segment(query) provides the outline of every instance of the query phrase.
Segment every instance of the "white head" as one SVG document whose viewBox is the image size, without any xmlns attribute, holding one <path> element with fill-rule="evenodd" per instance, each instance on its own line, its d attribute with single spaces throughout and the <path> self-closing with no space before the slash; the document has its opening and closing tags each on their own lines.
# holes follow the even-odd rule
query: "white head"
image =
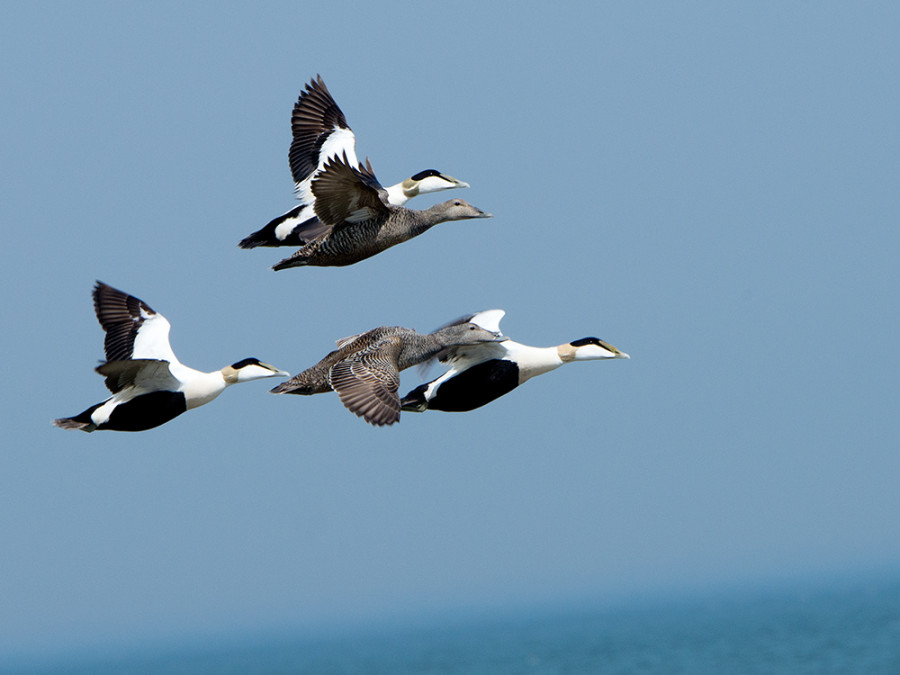
<svg viewBox="0 0 900 675">
<path fill-rule="evenodd" d="M 404 196 L 409 199 L 420 194 L 425 194 L 453 188 L 468 188 L 469 184 L 433 169 L 422 171 L 403 181 L 401 185 Z"/>
<path fill-rule="evenodd" d="M 246 358 L 222 369 L 222 374 L 226 384 L 230 385 L 241 382 L 247 382 L 260 379 L 279 376 L 284 377 L 289 377 L 289 373 L 280 370 L 255 358 Z"/>
<path fill-rule="evenodd" d="M 621 358 L 630 360 L 630 356 L 610 344 L 595 337 L 587 337 L 558 346 L 558 354 L 563 362 L 589 360 Z"/>
</svg>

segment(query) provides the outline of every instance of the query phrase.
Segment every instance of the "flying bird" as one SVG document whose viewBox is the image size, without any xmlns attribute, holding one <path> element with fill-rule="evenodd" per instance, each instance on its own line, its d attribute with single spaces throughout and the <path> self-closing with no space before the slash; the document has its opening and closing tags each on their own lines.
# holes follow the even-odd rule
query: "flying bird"
<svg viewBox="0 0 900 675">
<path fill-rule="evenodd" d="M 412 390 L 401 401 L 402 411 L 423 412 L 430 409 L 451 412 L 469 411 L 480 407 L 508 393 L 531 378 L 554 370 L 569 362 L 605 359 L 629 359 L 630 356 L 606 342 L 595 337 L 586 337 L 553 347 L 533 347 L 510 340 L 500 342 L 452 347 L 433 358 L 450 365 L 450 369 L 439 377 Z M 499 333 L 499 322 L 505 313 L 501 310 L 491 310 L 483 315 L 475 315 L 471 320 Z"/>
<path fill-rule="evenodd" d="M 321 170 L 328 159 L 346 154 L 348 163 L 354 167 L 360 167 L 355 151 L 355 135 L 349 126 L 343 113 L 329 92 L 320 75 L 306 85 L 293 109 L 292 118 L 292 141 L 289 152 L 289 162 L 299 204 L 284 214 L 270 221 L 266 226 L 243 239 L 239 245 L 243 248 L 289 246 L 302 246 L 324 233 L 327 228 L 319 219 L 314 210 L 315 197 L 311 189 L 312 178 Z M 401 182 L 386 188 L 388 204 L 401 207 L 414 196 L 455 188 L 467 188 L 468 184 L 434 169 L 425 169 Z"/>
<path fill-rule="evenodd" d="M 369 423 L 378 426 L 393 424 L 399 420 L 401 407 L 398 392 L 400 371 L 425 361 L 444 350 L 458 346 L 494 343 L 507 338 L 472 321 L 468 315 L 430 334 L 420 334 L 411 329 L 400 327 L 380 327 L 337 341 L 338 348 L 330 353 L 317 364 L 272 389 L 272 393 L 311 395 L 334 390 L 349 410 Z"/>
<path fill-rule="evenodd" d="M 439 223 L 457 220 L 493 217 L 461 199 L 445 201 L 425 210 L 414 210 L 390 204 L 385 190 L 377 180 L 368 161 L 365 167 L 352 167 L 346 156 L 330 159 L 312 181 L 312 190 L 315 196 L 315 211 L 319 219 L 327 229 L 292 255 L 273 266 L 275 271 L 298 266 L 340 266 L 351 265 L 419 235 Z"/>
<path fill-rule="evenodd" d="M 288 377 L 288 373 L 253 358 L 246 358 L 216 371 L 207 373 L 186 366 L 178 361 L 169 343 L 170 324 L 163 315 L 156 312 L 140 299 L 98 281 L 93 291 L 93 298 L 96 315 L 105 332 L 105 361 L 95 370 L 106 378 L 106 385 L 113 396 L 73 417 L 56 419 L 53 424 L 64 429 L 78 429 L 88 432 L 97 430 L 142 431 L 162 425 L 186 411 L 210 402 L 232 384 L 270 377 Z"/>
</svg>

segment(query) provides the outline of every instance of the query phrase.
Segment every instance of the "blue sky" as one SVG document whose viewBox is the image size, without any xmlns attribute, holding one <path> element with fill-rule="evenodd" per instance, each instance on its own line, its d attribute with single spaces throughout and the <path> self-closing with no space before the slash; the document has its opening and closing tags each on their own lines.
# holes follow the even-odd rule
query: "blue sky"
<svg viewBox="0 0 900 675">
<path fill-rule="evenodd" d="M 322 626 L 748 586 L 896 571 L 900 568 L 900 458 L 897 427 L 900 98 L 899 9 L 891 3 L 601 4 L 388 3 L 362 9 L 350 3 L 204 4 L 32 3 L 10 6 L 0 27 L 3 190 L 4 450 L 0 455 L 0 660 L 13 655 L 308 630 Z M 171 320 L 173 348 L 184 363 L 209 371 L 251 355 L 295 373 L 314 363 L 341 337 L 384 324 L 428 330 L 469 311 L 504 308 L 503 331 L 522 343 L 547 346 L 594 334 L 631 354 L 633 360 L 568 365 L 469 415 L 406 414 L 394 428 L 372 429 L 346 411 L 335 396 L 270 397 L 267 381 L 234 387 L 213 403 L 146 434 L 67 433 L 49 424 L 104 398 L 103 381 L 91 371 L 104 352 L 89 294 L 95 278 L 133 293 Z M 288 250 L 239 250 L 236 242 L 294 204 L 287 162 L 290 110 L 304 83 L 321 72 L 384 184 L 435 167 L 473 185 L 458 194 L 496 217 L 448 224 L 349 269 L 269 270 Z M 409 205 L 423 209 L 448 193 L 422 197 Z M 412 369 L 403 374 L 403 392 L 421 381 Z"/>
</svg>

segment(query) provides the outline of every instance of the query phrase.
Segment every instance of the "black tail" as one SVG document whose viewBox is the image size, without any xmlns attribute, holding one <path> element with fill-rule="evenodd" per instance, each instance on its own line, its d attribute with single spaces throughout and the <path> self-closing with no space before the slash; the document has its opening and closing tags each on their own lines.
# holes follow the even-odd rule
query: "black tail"
<svg viewBox="0 0 900 675">
<path fill-rule="evenodd" d="M 310 385 L 292 383 L 290 379 L 269 390 L 269 393 L 280 394 L 311 395 L 315 393 Z"/>
<path fill-rule="evenodd" d="M 81 430 L 88 432 L 92 432 L 97 428 L 91 418 L 91 414 L 102 404 L 96 404 L 75 417 L 54 419 L 53 424 L 58 427 L 64 429 Z"/>
<path fill-rule="evenodd" d="M 247 249 L 264 246 L 269 247 L 275 247 L 289 245 L 301 245 L 299 238 L 294 237 L 292 233 L 284 239 L 279 239 L 276 235 L 275 229 L 284 221 L 297 218 L 305 205 L 301 204 L 288 212 L 270 221 L 266 226 L 244 238 L 238 245 L 242 248 Z"/>
<path fill-rule="evenodd" d="M 425 412 L 428 408 L 428 402 L 425 397 L 425 392 L 428 386 L 424 384 L 417 387 L 401 399 L 401 410 L 411 412 Z"/>
<path fill-rule="evenodd" d="M 240 248 L 247 249 L 263 246 L 272 246 L 273 244 L 268 243 L 270 239 L 265 228 L 245 237 L 238 245 Z"/>
<path fill-rule="evenodd" d="M 239 247 L 247 249 L 264 246 L 272 247 L 282 245 L 277 239 L 274 230 L 278 223 L 276 221 L 272 221 L 263 228 L 247 236 L 239 243 Z"/>
<path fill-rule="evenodd" d="M 301 255 L 297 252 L 291 256 L 282 260 L 273 266 L 272 269 L 276 271 L 298 266 L 305 266 L 308 264 L 306 255 Z"/>
</svg>

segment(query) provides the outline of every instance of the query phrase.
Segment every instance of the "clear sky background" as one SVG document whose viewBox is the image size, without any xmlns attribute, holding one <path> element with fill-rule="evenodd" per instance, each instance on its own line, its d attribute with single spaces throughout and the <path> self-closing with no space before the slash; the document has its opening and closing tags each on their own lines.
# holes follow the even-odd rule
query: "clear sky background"
<svg viewBox="0 0 900 675">
<path fill-rule="evenodd" d="M 8 4 L 0 30 L 2 196 L 3 442 L 0 465 L 0 659 L 19 654 L 310 631 L 325 626 L 722 589 L 900 571 L 900 452 L 898 434 L 900 198 L 900 7 L 895 3 L 358 3 L 34 3 Z M 428 330 L 467 312 L 503 307 L 503 331 L 518 341 L 543 347 L 594 334 L 631 354 L 633 360 L 570 364 L 471 414 L 405 414 L 394 428 L 374 429 L 346 411 L 335 396 L 271 397 L 269 380 L 234 387 L 212 404 L 143 434 L 64 432 L 49 423 L 106 398 L 102 379 L 92 371 L 104 352 L 89 293 L 96 278 L 136 295 L 171 320 L 173 349 L 184 363 L 209 371 L 251 355 L 295 373 L 322 358 L 339 338 L 385 324 Z M 493 220 L 450 223 L 352 268 L 269 270 L 289 249 L 239 250 L 237 241 L 294 205 L 287 160 L 291 108 L 305 82 L 321 72 L 385 185 L 432 167 L 471 183 L 471 190 L 423 197 L 409 204 L 420 209 L 456 194 L 495 214 Z M 402 394 L 422 380 L 412 369 L 403 373 Z"/>
</svg>

